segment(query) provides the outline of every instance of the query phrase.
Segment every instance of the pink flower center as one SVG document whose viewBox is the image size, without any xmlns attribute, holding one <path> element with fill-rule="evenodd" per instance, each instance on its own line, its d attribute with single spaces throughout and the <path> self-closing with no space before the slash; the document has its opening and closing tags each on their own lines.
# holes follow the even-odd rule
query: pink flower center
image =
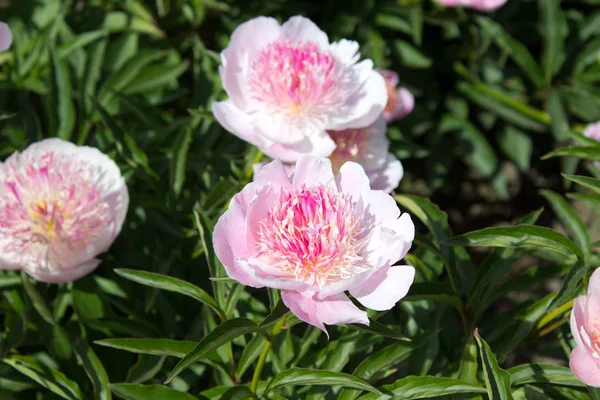
<svg viewBox="0 0 600 400">
<path fill-rule="evenodd" d="M 356 207 L 348 196 L 328 187 L 314 186 L 289 191 L 283 190 L 277 203 L 259 224 L 259 257 L 266 257 L 270 264 L 281 270 L 283 274 L 295 280 L 322 287 L 330 283 L 346 279 L 365 269 L 362 262 L 366 254 L 365 238 L 368 231 L 364 226 L 364 213 Z"/>
<path fill-rule="evenodd" d="M 313 118 L 339 112 L 347 101 L 350 94 L 348 88 L 350 83 L 354 81 L 354 74 L 352 70 L 344 67 L 330 52 L 321 50 L 318 45 L 312 42 L 302 41 L 294 42 L 286 40 L 272 42 L 263 49 L 256 60 L 252 63 L 250 75 L 250 93 L 268 112 L 281 114 L 293 120 L 306 121 L 307 116 Z"/>
<path fill-rule="evenodd" d="M 3 188 L 0 195 L 0 251 L 9 254 L 18 254 L 23 261 L 36 268 L 60 268 L 59 259 L 69 263 L 69 255 L 84 252 L 87 245 L 93 240 L 98 238 L 113 221 L 109 207 L 102 197 L 103 189 L 97 182 L 102 176 L 101 170 L 69 155 L 56 154 L 49 152 L 34 160 L 27 159 L 21 154 L 18 159 L 6 161 L 6 172 L 0 184 Z"/>
</svg>

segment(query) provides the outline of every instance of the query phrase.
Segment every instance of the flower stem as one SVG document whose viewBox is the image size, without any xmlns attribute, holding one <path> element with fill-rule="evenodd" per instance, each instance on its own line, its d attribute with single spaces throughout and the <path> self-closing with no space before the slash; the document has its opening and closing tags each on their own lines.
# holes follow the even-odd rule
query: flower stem
<svg viewBox="0 0 600 400">
<path fill-rule="evenodd" d="M 253 393 L 257 393 L 256 392 L 260 378 L 261 373 L 263 368 L 270 349 L 271 349 L 273 341 L 282 329 L 285 323 L 286 318 L 282 318 L 281 320 L 276 323 L 270 335 L 267 339 L 256 365 L 252 379 L 250 389 Z"/>
</svg>

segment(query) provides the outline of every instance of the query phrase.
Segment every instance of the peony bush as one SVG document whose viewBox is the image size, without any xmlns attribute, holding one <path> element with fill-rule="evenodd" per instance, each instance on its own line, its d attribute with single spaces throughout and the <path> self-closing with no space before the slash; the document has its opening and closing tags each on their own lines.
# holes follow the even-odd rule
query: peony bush
<svg viewBox="0 0 600 400">
<path fill-rule="evenodd" d="M 373 2 L 248 2 L 111 0 L 102 2 L 8 2 L 0 8 L 0 399 L 138 400 L 245 399 L 512 399 L 600 399 L 600 259 L 598 251 L 600 172 L 599 10 L 597 0 L 385 0 Z"/>
</svg>

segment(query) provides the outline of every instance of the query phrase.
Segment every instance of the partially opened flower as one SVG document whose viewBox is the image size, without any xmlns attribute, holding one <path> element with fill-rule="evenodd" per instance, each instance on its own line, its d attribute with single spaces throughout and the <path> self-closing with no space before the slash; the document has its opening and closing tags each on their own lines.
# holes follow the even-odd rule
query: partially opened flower
<svg viewBox="0 0 600 400">
<path fill-rule="evenodd" d="M 11 31 L 9 27 L 6 23 L 0 22 L 0 51 L 4 51 L 8 49 L 10 46 L 12 42 L 12 35 Z"/>
<path fill-rule="evenodd" d="M 332 163 L 334 175 L 338 174 L 342 165 L 348 161 L 352 161 L 361 165 L 370 181 L 371 189 L 384 191 L 389 193 L 397 187 L 403 176 L 403 168 L 401 163 L 389 150 L 389 141 L 386 135 L 386 122 L 384 117 L 380 116 L 373 124 L 365 128 L 353 129 L 338 131 L 328 131 L 329 134 L 336 144 L 336 148 L 329 158 Z M 282 164 L 290 177 L 294 171 L 294 164 Z M 258 163 L 253 166 L 254 174 L 258 173 L 265 163 Z"/>
<path fill-rule="evenodd" d="M 101 261 L 94 257 L 108 249 L 120 231 L 127 212 L 129 198 L 126 184 L 115 162 L 95 148 L 80 147 L 60 139 L 47 139 L 31 145 L 21 153 L 16 152 L 0 165 L 0 265 L 0 269 L 22 269 L 37 280 L 48 282 L 66 282 L 80 278 L 95 269 Z"/>
<path fill-rule="evenodd" d="M 389 70 L 377 70 L 384 78 L 388 94 L 388 101 L 383 112 L 383 114 L 388 123 L 402 118 L 409 114 L 413 110 L 415 103 L 414 95 L 407 89 L 403 87 L 398 87 L 399 79 L 397 73 Z"/>
<path fill-rule="evenodd" d="M 589 137 L 587 138 L 593 139 L 600 142 L 600 120 L 599 122 L 593 123 L 588 125 L 583 132 L 584 136 Z M 596 168 L 600 169 L 600 162 L 594 162 L 593 164 Z"/>
<path fill-rule="evenodd" d="M 370 190 L 367 176 L 361 166 L 352 162 L 344 163 L 335 179 L 329 159 L 301 156 L 292 177 L 288 176 L 280 160 L 276 160 L 263 167 L 252 182 L 234 197 L 228 209 L 216 224 L 213 239 L 216 253 L 230 277 L 248 286 L 282 289 L 282 299 L 289 309 L 301 319 L 325 331 L 325 324 L 359 323 L 369 324 L 366 312 L 356 307 L 344 292 L 348 292 L 366 307 L 377 310 L 389 310 L 400 299 L 405 296 L 414 278 L 414 268 L 409 266 L 391 266 L 406 255 L 414 237 L 414 226 L 408 214 L 402 214 L 391 196 L 381 191 Z"/>
<path fill-rule="evenodd" d="M 499 8 L 505 4 L 509 0 L 437 0 L 442 4 L 449 7 L 459 7 L 472 8 L 481 11 L 493 11 Z"/>
<path fill-rule="evenodd" d="M 595 387 L 600 387 L 600 269 L 596 269 L 590 278 L 587 295 L 576 298 L 574 302 L 570 320 L 571 329 L 576 345 L 570 356 L 570 365 L 571 369 L 576 376 L 587 385 Z"/>
<path fill-rule="evenodd" d="M 213 113 L 221 125 L 239 137 L 257 146 L 268 156 L 287 162 L 295 162 L 301 153 L 328 157 L 336 146 L 325 130 L 338 130 L 368 126 L 376 119 L 387 103 L 387 91 L 382 77 L 373 70 L 372 60 L 358 62 L 358 43 L 346 40 L 331 44 L 326 34 L 307 18 L 296 16 L 281 25 L 273 18 L 259 17 L 243 23 L 233 32 L 229 46 L 221 54 L 222 64 L 220 72 L 224 88 L 229 96 L 227 101 L 213 103 Z"/>
<path fill-rule="evenodd" d="M 345 162 L 352 161 L 361 165 L 368 176 L 372 190 L 381 190 L 389 193 L 397 187 L 403 176 L 403 168 L 401 163 L 389 150 L 389 141 L 386 135 L 386 119 L 382 116 L 371 125 L 365 128 L 349 129 L 338 131 L 329 131 L 330 135 L 336 144 L 336 148 L 330 157 L 333 166 L 334 174 L 338 173 Z"/>
</svg>

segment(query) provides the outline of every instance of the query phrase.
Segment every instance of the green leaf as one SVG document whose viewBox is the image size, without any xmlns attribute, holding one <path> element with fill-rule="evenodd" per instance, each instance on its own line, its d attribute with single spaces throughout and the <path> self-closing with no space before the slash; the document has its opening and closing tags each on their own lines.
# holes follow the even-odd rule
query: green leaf
<svg viewBox="0 0 600 400">
<path fill-rule="evenodd" d="M 359 324 L 351 324 L 345 325 L 349 328 L 365 332 L 373 333 L 379 335 L 397 340 L 410 341 L 410 339 L 395 330 L 388 327 L 384 325 L 373 319 L 369 319 L 370 323 L 369 325 Z"/>
<path fill-rule="evenodd" d="M 568 137 L 569 126 L 564 106 L 559 93 L 556 89 L 551 89 L 546 104 L 546 110 L 551 117 L 551 124 L 552 132 L 556 140 L 560 142 L 565 141 Z"/>
<path fill-rule="evenodd" d="M 569 271 L 562 284 L 561 288 L 547 311 L 549 312 L 574 298 L 578 291 L 582 280 L 587 274 L 589 267 L 582 262 L 576 262 Z"/>
<path fill-rule="evenodd" d="M 540 192 L 546 199 L 548 201 L 564 227 L 571 235 L 582 250 L 585 257 L 587 258 L 590 253 L 591 255 L 591 240 L 589 232 L 579 214 L 563 197 L 556 193 L 549 190 L 541 190 Z"/>
<path fill-rule="evenodd" d="M 501 25 L 486 17 L 478 16 L 476 20 L 483 30 L 488 32 L 489 36 L 495 41 L 498 46 L 508 53 L 513 60 L 527 77 L 538 87 L 544 85 L 544 76 L 540 68 L 531 54 L 525 45 L 508 35 Z"/>
<path fill-rule="evenodd" d="M 490 400 L 513 400 L 510 384 L 510 375 L 499 367 L 496 359 L 488 344 L 481 338 L 476 329 L 474 335 L 478 345 L 483 369 L 487 388 L 488 396 Z"/>
<path fill-rule="evenodd" d="M 152 50 L 146 50 L 135 54 L 135 56 L 128 59 L 120 69 L 112 74 L 103 84 L 98 93 L 98 101 L 105 108 L 109 102 L 113 97 L 115 92 L 121 92 L 139 73 L 144 67 L 157 60 L 166 56 L 169 52 Z"/>
<path fill-rule="evenodd" d="M 66 378 L 64 374 L 54 369 L 48 367 L 40 363 L 31 357 L 23 356 L 14 356 L 9 359 L 4 359 L 3 361 L 14 368 L 21 373 L 44 387 L 54 393 L 65 399 L 72 400 L 83 400 L 79 386 L 74 382 Z"/>
<path fill-rule="evenodd" d="M 561 385 L 585 388 L 587 386 L 574 376 L 570 368 L 556 365 L 532 364 L 522 364 L 506 370 L 510 375 L 511 386 L 515 387 L 527 384 L 544 384 Z"/>
<path fill-rule="evenodd" d="M 458 375 L 458 379 L 473 384 L 478 384 L 477 373 L 478 369 L 477 350 L 477 344 L 474 336 L 470 336 L 468 339 L 461 357 Z"/>
<path fill-rule="evenodd" d="M 260 328 L 264 328 L 269 326 L 275 323 L 289 314 L 289 310 L 282 300 L 279 300 L 273 309 L 269 314 L 258 326 Z"/>
<path fill-rule="evenodd" d="M 549 84 L 555 74 L 559 69 L 565 57 L 563 52 L 564 48 L 564 44 L 563 40 L 566 26 L 565 17 L 562 12 L 560 6 L 560 0 L 538 0 L 538 4 L 542 15 L 544 39 L 544 46 L 542 56 L 542 64 L 544 72 L 545 84 Z"/>
<path fill-rule="evenodd" d="M 265 394 L 274 390 L 289 386 L 304 385 L 316 386 L 321 385 L 332 386 L 337 385 L 376 393 L 380 393 L 376 388 L 363 380 L 344 373 L 311 369 L 303 368 L 292 368 L 276 375 L 268 384 L 264 392 Z"/>
<path fill-rule="evenodd" d="M 399 380 L 392 384 L 383 386 L 384 394 L 379 395 L 375 394 L 368 394 L 359 398 L 359 400 L 384 400 L 400 398 L 403 400 L 415 400 L 427 398 L 436 398 L 456 394 L 473 394 L 486 393 L 486 389 L 457 379 L 428 376 L 409 376 Z"/>
<path fill-rule="evenodd" d="M 222 400 L 252 400 L 257 399 L 255 395 L 248 387 L 244 386 L 235 386 L 225 392 L 219 399 Z"/>
<path fill-rule="evenodd" d="M 571 146 L 558 149 L 551 152 L 542 157 L 542 159 L 548 159 L 554 157 L 574 157 L 596 161 L 600 161 L 600 146 Z"/>
<path fill-rule="evenodd" d="M 353 375 L 362 379 L 369 380 L 380 371 L 391 368 L 405 361 L 414 350 L 428 343 L 434 338 L 434 334 L 424 334 L 411 342 L 398 342 L 382 349 L 371 355 L 362 361 L 354 370 Z"/>
<path fill-rule="evenodd" d="M 417 283 L 414 283 L 411 287 L 408 295 L 404 297 L 403 301 L 412 301 L 427 300 L 435 302 L 440 302 L 448 304 L 462 311 L 463 307 L 461 299 L 453 293 L 452 289 L 445 283 L 439 282 L 421 282 Z"/>
<path fill-rule="evenodd" d="M 103 28 L 111 32 L 133 31 L 146 34 L 157 37 L 164 37 L 164 32 L 155 25 L 153 21 L 149 21 L 136 15 L 132 16 L 125 12 L 121 11 L 112 11 L 105 14 Z"/>
<path fill-rule="evenodd" d="M 236 377 L 240 380 L 244 374 L 253 363 L 259 356 L 267 339 L 261 334 L 259 333 L 255 335 L 245 347 L 237 363 L 236 373 Z"/>
<path fill-rule="evenodd" d="M 494 151 L 483 134 L 468 120 L 451 114 L 445 114 L 441 122 L 439 128 L 440 132 L 445 132 L 449 130 L 454 130 L 458 131 L 458 137 L 463 144 L 465 154 L 466 162 L 473 170 L 487 178 L 492 177 L 498 166 L 498 160 Z"/>
<path fill-rule="evenodd" d="M 148 339 L 126 338 L 120 339 L 116 339 L 106 339 L 93 342 L 98 345 L 114 348 L 140 354 L 145 354 L 163 356 L 172 356 L 182 358 L 196 347 L 196 342 L 186 341 L 179 341 L 168 339 Z"/>
<path fill-rule="evenodd" d="M 166 386 L 158 385 L 143 385 L 135 384 L 121 383 L 119 384 L 111 384 L 110 387 L 113 393 L 126 400 L 197 400 L 193 395 L 172 389 Z"/>
<path fill-rule="evenodd" d="M 27 274 L 22 270 L 21 277 L 23 286 L 36 311 L 37 311 L 44 321 L 51 325 L 55 325 L 56 323 L 54 319 L 50 310 L 46 304 L 44 300 L 35 287 L 31 282 Z"/>
<path fill-rule="evenodd" d="M 447 214 L 440 210 L 440 208 L 429 200 L 422 197 L 411 195 L 397 195 L 393 198 L 403 207 L 406 208 L 411 215 L 420 219 L 430 231 L 438 242 L 443 242 L 452 236 L 449 226 Z M 461 263 L 460 258 L 461 254 L 454 250 L 443 246 L 440 251 L 444 259 L 453 289 L 456 294 L 466 293 L 470 291 L 473 277 L 475 273 L 473 266 L 466 263 Z"/>
<path fill-rule="evenodd" d="M 455 237 L 446 241 L 442 244 L 449 246 L 502 247 L 514 248 L 537 249 L 541 248 L 553 251 L 566 257 L 583 259 L 583 255 L 578 247 L 572 242 L 562 235 L 548 228 L 529 225 L 519 225 L 507 227 L 497 227 L 487 228 Z"/>
<path fill-rule="evenodd" d="M 186 175 L 187 156 L 193 140 L 194 125 L 191 121 L 178 135 L 171 150 L 171 155 L 170 168 L 171 186 L 176 196 L 179 197 L 184 186 Z"/>
<path fill-rule="evenodd" d="M 550 294 L 523 310 L 517 313 L 508 313 L 509 321 L 503 319 L 501 314 L 496 320 L 489 323 L 484 327 L 490 336 L 492 334 L 496 337 L 492 343 L 498 359 L 503 360 L 510 354 L 514 353 L 515 350 L 530 333 L 538 321 L 548 312 L 548 308 L 555 297 L 555 294 Z"/>
<path fill-rule="evenodd" d="M 572 175 L 562 174 L 565 178 L 590 189 L 599 194 L 600 194 L 600 180 L 593 178 L 585 176 Z"/>
<path fill-rule="evenodd" d="M 112 397 L 109 386 L 109 380 L 105 369 L 101 361 L 94 352 L 82 338 L 74 344 L 74 349 L 78 359 L 85 370 L 94 387 L 95 399 L 100 400 L 111 400 Z"/>
<path fill-rule="evenodd" d="M 257 325 L 250 320 L 242 318 L 238 318 L 226 321 L 211 331 L 208 335 L 201 339 L 193 350 L 182 359 L 170 373 L 166 381 L 167 383 L 184 370 L 210 352 L 229 342 L 239 336 L 259 330 Z"/>
<path fill-rule="evenodd" d="M 399 58 L 401 63 L 408 68 L 423 69 L 429 68 L 432 64 L 432 60 L 425 55 L 419 50 L 407 42 L 399 39 L 396 39 L 393 44 L 396 53 Z"/>
<path fill-rule="evenodd" d="M 502 150 L 517 166 L 522 172 L 526 172 L 529 170 L 530 162 L 533 146 L 531 137 L 522 131 L 509 125 L 504 129 L 499 136 L 499 144 Z"/>
<path fill-rule="evenodd" d="M 77 36 L 71 41 L 60 46 L 56 51 L 57 56 L 61 59 L 67 58 L 73 51 L 80 49 L 106 36 L 107 32 L 103 30 L 96 30 L 82 33 Z"/>
<path fill-rule="evenodd" d="M 209 294 L 202 289 L 188 282 L 168 276 L 140 270 L 122 269 L 114 269 L 115 273 L 125 278 L 144 285 L 151 287 L 181 294 L 188 296 L 206 305 L 215 311 L 220 318 L 224 319 L 225 315 L 216 302 Z"/>
<path fill-rule="evenodd" d="M 132 95 L 150 91 L 154 89 L 162 87 L 172 82 L 176 82 L 177 78 L 187 70 L 189 64 L 186 60 L 178 65 L 152 65 L 145 68 L 138 73 L 136 77 L 123 88 L 123 93 L 127 95 Z"/>
<path fill-rule="evenodd" d="M 125 132 L 125 131 L 100 103 L 93 98 L 91 98 L 92 103 L 100 115 L 102 121 L 108 130 L 112 133 L 116 148 L 133 167 L 141 166 L 148 175 L 158 179 L 157 175 L 149 165 L 148 159 L 146 155 L 137 145 L 130 135 Z M 129 155 L 125 153 L 122 144 L 124 143 L 129 151 Z"/>
<path fill-rule="evenodd" d="M 72 99 L 72 95 L 71 76 L 68 67 L 65 62 L 61 60 L 52 46 L 50 46 L 50 52 L 52 60 L 52 66 L 54 78 L 52 86 L 52 94 L 57 104 L 58 129 L 55 135 L 65 140 L 70 140 L 75 124 L 75 108 Z"/>
</svg>

